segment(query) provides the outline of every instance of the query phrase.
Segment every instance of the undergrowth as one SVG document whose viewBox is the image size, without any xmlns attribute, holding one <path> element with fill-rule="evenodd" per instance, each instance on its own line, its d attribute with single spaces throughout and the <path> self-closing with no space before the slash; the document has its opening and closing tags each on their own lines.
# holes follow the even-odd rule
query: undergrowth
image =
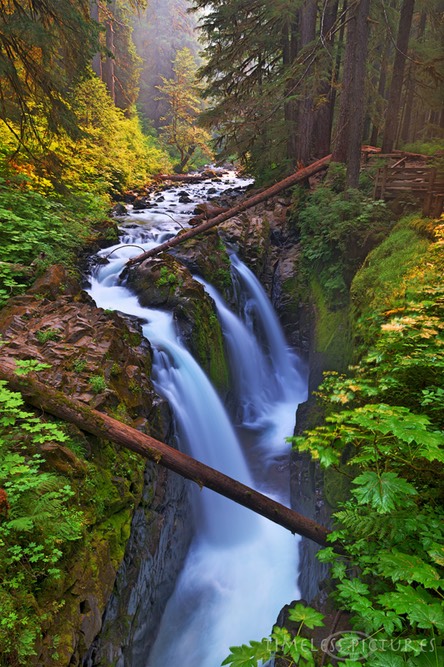
<svg viewBox="0 0 444 667">
<path fill-rule="evenodd" d="M 366 192 L 366 187 L 360 190 L 343 190 L 344 171 L 341 165 L 336 165 L 330 169 L 328 182 L 319 186 L 308 196 L 299 189 L 295 191 L 292 221 L 300 237 L 301 249 L 304 270 L 308 276 L 316 276 L 331 307 L 343 307 L 347 302 L 350 285 L 354 275 L 368 253 L 372 249 L 387 235 L 393 224 L 393 217 L 384 202 L 373 200 Z"/>
<path fill-rule="evenodd" d="M 83 552 L 84 570 L 91 569 L 91 577 L 96 576 L 100 567 L 100 551 L 96 546 L 105 543 L 111 566 L 115 568 L 120 564 L 127 539 L 132 512 L 142 485 L 144 459 L 131 452 L 118 449 L 102 441 L 91 451 L 90 443 L 79 430 L 26 409 L 21 394 L 8 389 L 5 382 L 0 380 L 0 667 L 35 664 L 36 652 L 43 637 L 56 652 L 56 637 L 47 633 L 65 609 L 80 604 L 75 595 L 66 593 L 73 587 L 72 569 Z M 45 369 L 49 366 L 33 360 L 16 361 L 18 376 Z M 92 587 L 88 593 L 95 595 Z"/>
<path fill-rule="evenodd" d="M 63 601 L 54 601 L 47 609 L 40 608 L 37 597 L 38 592 L 44 582 L 59 578 L 62 573 L 61 562 L 71 543 L 79 540 L 82 535 L 82 513 L 72 504 L 73 490 L 65 478 L 44 469 L 44 460 L 39 452 L 40 446 L 47 442 L 66 442 L 67 436 L 57 424 L 43 421 L 33 413 L 24 409 L 24 403 L 20 393 L 9 391 L 5 382 L 0 381 L 0 552 L 0 648 L 1 664 L 27 664 L 30 655 L 34 655 L 34 646 L 42 626 L 59 608 Z"/>
<path fill-rule="evenodd" d="M 61 263 L 73 270 L 77 253 L 82 243 L 86 244 L 91 237 L 93 226 L 105 218 L 106 206 L 103 199 L 85 194 L 72 194 L 68 197 L 62 198 L 56 195 L 50 197 L 27 189 L 23 190 L 18 183 L 13 186 L 0 177 L 0 215 L 1 237 L 0 288 L 0 307 L 6 303 L 9 298 L 25 290 L 33 280 L 51 265 Z"/>
</svg>

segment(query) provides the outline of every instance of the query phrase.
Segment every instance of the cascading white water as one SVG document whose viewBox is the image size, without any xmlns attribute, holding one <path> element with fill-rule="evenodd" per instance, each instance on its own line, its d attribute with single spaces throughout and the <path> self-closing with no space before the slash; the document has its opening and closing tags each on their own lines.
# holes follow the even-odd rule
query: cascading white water
<svg viewBox="0 0 444 667">
<path fill-rule="evenodd" d="M 284 398 L 294 401 L 295 393 L 298 397 L 304 390 L 300 374 L 296 368 L 297 361 L 288 346 L 278 319 L 273 307 L 259 281 L 249 268 L 234 254 L 231 254 L 231 260 L 237 284 L 237 293 L 245 322 L 250 329 L 260 331 L 268 353 L 274 373 L 271 379 L 279 395 L 274 398 Z"/>
<path fill-rule="evenodd" d="M 234 397 L 234 402 L 237 407 L 237 416 L 243 424 L 253 423 L 264 417 L 273 398 L 273 388 L 268 384 L 267 380 L 271 372 L 271 365 L 260 346 L 255 335 L 236 314 L 231 311 L 215 288 L 199 277 L 194 278 L 202 283 L 207 292 L 214 300 L 221 325 L 227 350 Z"/>
<path fill-rule="evenodd" d="M 276 458 L 288 450 L 284 437 L 292 433 L 296 406 L 305 396 L 304 384 L 296 368 L 296 358 L 289 350 L 267 297 L 251 272 L 234 256 L 233 261 L 241 290 L 246 296 L 243 300 L 245 322 L 230 311 L 216 292 L 211 294 L 216 301 L 234 373 L 237 394 L 242 405 L 241 425 L 251 430 L 256 459 L 261 469 L 260 481 L 252 481 L 237 435 L 221 402 L 208 379 L 190 354 L 178 341 L 170 313 L 140 307 L 136 297 L 118 283 L 118 276 L 127 257 L 138 254 L 140 250 L 128 247 L 119 249 L 109 256 L 110 264 L 101 267 L 91 282 L 90 293 L 99 306 L 118 310 L 139 317 L 144 321 L 143 330 L 154 349 L 153 379 L 158 392 L 168 400 L 173 411 L 182 446 L 196 458 L 264 492 L 268 486 L 267 479 L 276 467 Z M 155 644 L 145 667 L 161 667 L 176 665 L 183 667 L 218 667 L 228 653 L 229 647 L 268 634 L 281 607 L 296 596 L 297 558 L 296 538 L 282 528 L 210 491 L 194 489 L 196 534 L 174 592 L 168 603 Z M 151 210 L 143 227 L 124 227 L 124 241 L 148 248 L 160 242 L 160 236 L 178 231 L 168 222 L 167 230 Z M 253 321 L 266 344 L 262 349 L 254 332 Z M 285 502 L 287 494 L 285 487 L 276 499 Z M 171 192 L 167 197 L 168 206 L 173 204 Z M 102 255 L 108 255 L 114 248 L 108 249 Z"/>
</svg>

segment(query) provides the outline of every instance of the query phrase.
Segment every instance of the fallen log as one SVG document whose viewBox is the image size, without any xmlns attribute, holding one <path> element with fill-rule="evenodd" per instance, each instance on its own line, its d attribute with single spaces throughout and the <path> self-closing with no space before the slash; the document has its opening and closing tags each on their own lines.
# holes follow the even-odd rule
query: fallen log
<svg viewBox="0 0 444 667">
<path fill-rule="evenodd" d="M 80 429 L 99 437 L 116 443 L 162 465 L 199 485 L 210 489 L 252 510 L 291 531 L 308 538 L 325 547 L 329 531 L 324 527 L 224 474 L 161 442 L 130 427 L 107 415 L 91 408 L 85 404 L 73 399 L 41 382 L 32 373 L 25 377 L 16 375 L 14 359 L 0 359 L 0 379 L 7 381 L 12 390 L 20 392 L 28 403 L 63 420 L 73 423 Z"/>
<path fill-rule="evenodd" d="M 225 170 L 222 171 L 209 169 L 196 174 L 186 174 L 182 173 L 168 174 L 159 174 L 154 177 L 154 181 L 159 182 L 170 181 L 172 182 L 199 183 L 206 180 L 219 178 L 223 174 L 228 172 Z"/>
<path fill-rule="evenodd" d="M 210 177 L 198 174 L 161 174 L 154 177 L 155 182 L 162 182 L 169 181 L 173 182 L 194 183 L 199 183 L 209 178 Z"/>
<path fill-rule="evenodd" d="M 186 240 L 206 231 L 219 224 L 268 199 L 273 196 L 315 174 L 326 167 L 330 161 L 331 154 L 321 159 L 304 168 L 300 169 L 290 176 L 283 180 L 255 195 L 239 203 L 239 204 L 223 213 L 189 230 L 174 237 L 168 241 L 139 255 L 128 260 L 127 265 L 133 265 L 154 256 L 179 244 Z"/>
</svg>

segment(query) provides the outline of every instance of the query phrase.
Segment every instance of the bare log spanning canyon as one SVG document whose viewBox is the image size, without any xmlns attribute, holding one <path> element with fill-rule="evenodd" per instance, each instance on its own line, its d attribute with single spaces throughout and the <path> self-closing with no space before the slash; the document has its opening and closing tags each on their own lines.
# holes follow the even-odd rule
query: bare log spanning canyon
<svg viewBox="0 0 444 667">
<path fill-rule="evenodd" d="M 0 360 L 0 379 L 6 381 L 14 391 L 19 391 L 28 403 L 63 420 L 73 423 L 79 428 L 96 436 L 116 443 L 162 465 L 199 485 L 210 489 L 252 510 L 291 531 L 308 538 L 321 545 L 325 546 L 329 531 L 324 527 L 241 483 L 173 448 L 120 422 L 115 419 L 63 394 L 36 379 L 35 375 L 18 376 L 15 371 L 15 362 L 12 358 Z"/>
<path fill-rule="evenodd" d="M 285 179 L 255 195 L 244 200 L 234 207 L 181 234 L 158 246 L 128 260 L 127 264 L 132 265 L 154 256 L 179 244 L 188 239 L 196 236 L 258 204 L 304 180 L 318 172 L 326 167 L 330 161 L 332 155 L 328 155 L 306 167 L 297 171 Z"/>
</svg>

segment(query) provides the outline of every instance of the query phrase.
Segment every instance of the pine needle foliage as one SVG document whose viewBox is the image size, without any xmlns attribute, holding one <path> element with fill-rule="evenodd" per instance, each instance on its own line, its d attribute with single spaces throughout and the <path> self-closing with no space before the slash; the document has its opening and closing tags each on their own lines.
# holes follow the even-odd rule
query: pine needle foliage
<svg viewBox="0 0 444 667">
<path fill-rule="evenodd" d="M 94 52 L 98 49 L 98 25 L 89 19 L 89 0 L 0 0 L 0 117 L 7 122 L 13 120 L 18 126 L 18 138 L 23 138 L 25 128 L 34 128 L 34 115 L 37 109 L 47 120 L 49 131 L 54 132 L 62 128 L 73 136 L 78 136 L 78 129 L 69 102 L 69 96 L 72 89 L 84 75 Z"/>
</svg>

